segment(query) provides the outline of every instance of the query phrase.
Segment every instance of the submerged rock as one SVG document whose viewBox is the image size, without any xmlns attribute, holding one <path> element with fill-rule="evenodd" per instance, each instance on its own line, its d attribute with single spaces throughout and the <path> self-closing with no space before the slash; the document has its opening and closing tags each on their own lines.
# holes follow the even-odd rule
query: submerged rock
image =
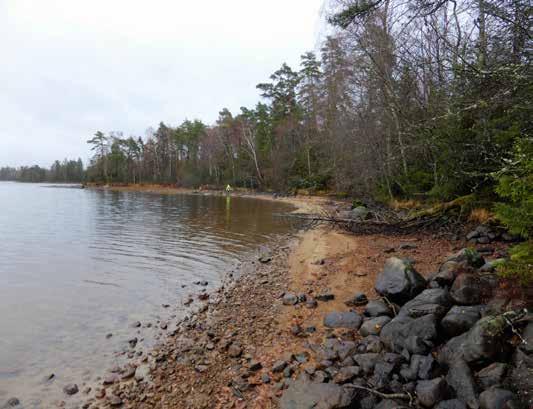
<svg viewBox="0 0 533 409">
<path fill-rule="evenodd" d="M 75 384 L 67 384 L 63 389 L 64 393 L 68 395 L 73 395 L 77 393 L 78 393 L 79 390 L 77 385 Z"/>
</svg>

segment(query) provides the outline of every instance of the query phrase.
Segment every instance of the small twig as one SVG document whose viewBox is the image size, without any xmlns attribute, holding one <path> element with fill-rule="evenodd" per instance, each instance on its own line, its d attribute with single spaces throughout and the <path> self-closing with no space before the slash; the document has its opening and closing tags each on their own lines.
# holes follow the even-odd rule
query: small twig
<svg viewBox="0 0 533 409">
<path fill-rule="evenodd" d="M 388 394 L 377 391 L 377 390 L 366 387 L 353 384 L 346 384 L 343 386 L 350 388 L 366 391 L 375 395 L 383 399 L 396 399 L 407 400 L 411 402 L 413 401 L 413 397 L 409 394 L 405 393 L 396 393 Z"/>
</svg>

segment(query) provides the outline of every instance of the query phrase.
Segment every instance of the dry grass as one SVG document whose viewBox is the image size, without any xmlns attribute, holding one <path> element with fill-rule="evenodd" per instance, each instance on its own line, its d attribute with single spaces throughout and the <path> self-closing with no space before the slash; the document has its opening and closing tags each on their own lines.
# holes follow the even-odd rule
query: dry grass
<svg viewBox="0 0 533 409">
<path fill-rule="evenodd" d="M 396 210 L 405 209 L 415 209 L 420 208 L 422 207 L 422 203 L 416 200 L 411 199 L 407 200 L 403 200 L 393 199 L 390 203 L 390 207 L 391 207 Z"/>
<path fill-rule="evenodd" d="M 471 211 L 471 212 L 468 219 L 470 222 L 479 223 L 481 224 L 486 223 L 494 219 L 494 214 L 488 210 L 484 208 L 476 208 Z"/>
</svg>

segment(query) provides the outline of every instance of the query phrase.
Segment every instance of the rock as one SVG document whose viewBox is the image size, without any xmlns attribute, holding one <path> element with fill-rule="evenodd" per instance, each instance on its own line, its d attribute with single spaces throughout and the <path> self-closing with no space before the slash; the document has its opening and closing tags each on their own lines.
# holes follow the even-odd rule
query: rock
<svg viewBox="0 0 533 409">
<path fill-rule="evenodd" d="M 427 380 L 432 379 L 438 365 L 430 353 L 428 356 L 413 354 L 410 361 L 409 367 L 405 368 L 400 371 L 400 375 L 407 380 L 416 380 L 417 378 L 423 380 Z"/>
<path fill-rule="evenodd" d="M 518 348 L 513 355 L 512 360 L 512 369 L 508 371 L 507 378 L 508 383 L 513 386 L 514 390 L 518 393 L 519 399 L 525 403 L 529 407 L 533 407 L 533 376 L 530 375 L 533 373 L 533 358 L 527 355 Z"/>
<path fill-rule="evenodd" d="M 290 366 L 284 367 L 283 374 L 285 378 L 290 378 L 292 375 L 294 371 L 294 369 Z"/>
<path fill-rule="evenodd" d="M 460 359 L 456 359 L 450 364 L 448 373 L 446 379 L 449 385 L 455 390 L 457 397 L 465 403 L 469 409 L 477 409 L 479 406 L 476 395 L 476 389 L 474 380 L 470 368 L 464 360 Z"/>
<path fill-rule="evenodd" d="M 398 258 L 393 257 L 388 259 L 385 264 L 383 272 L 378 277 L 376 281 L 375 288 L 378 293 L 386 297 L 393 302 L 403 304 L 420 293 L 426 287 L 426 281 L 414 268 L 412 264 Z"/>
<path fill-rule="evenodd" d="M 507 369 L 507 364 L 503 363 L 499 363 L 495 362 L 484 368 L 479 371 L 476 375 L 478 382 L 483 389 L 487 389 L 493 386 L 497 386 L 501 384 L 504 379 Z"/>
<path fill-rule="evenodd" d="M 533 352 L 533 322 L 528 322 L 530 323 L 526 326 L 521 335 L 525 342 L 521 343 L 519 348 L 528 354 L 532 354 Z"/>
<path fill-rule="evenodd" d="M 380 353 L 383 349 L 383 344 L 378 336 L 371 335 L 366 337 L 359 341 L 358 350 L 363 353 Z"/>
<path fill-rule="evenodd" d="M 353 357 L 354 360 L 357 364 L 362 369 L 363 373 L 367 374 L 367 375 L 372 373 L 376 364 L 377 360 L 379 356 L 377 353 L 367 353 L 363 354 L 358 354 Z"/>
<path fill-rule="evenodd" d="M 492 388 L 487 390 L 486 390 L 480 394 L 479 399 L 480 409 L 506 409 L 509 407 L 505 404 L 514 399 L 514 394 L 508 390 L 497 388 Z"/>
<path fill-rule="evenodd" d="M 274 373 L 278 373 L 283 371 L 288 364 L 288 362 L 283 360 L 282 360 L 275 362 L 272 367 L 272 372 Z"/>
<path fill-rule="evenodd" d="M 137 328 L 141 327 L 141 323 L 140 321 L 136 321 L 132 323 L 131 326 L 133 328 Z"/>
<path fill-rule="evenodd" d="M 103 384 L 106 385 L 110 385 L 114 383 L 119 382 L 120 378 L 116 373 L 113 373 L 106 375 L 103 380 Z"/>
<path fill-rule="evenodd" d="M 364 337 L 371 335 L 379 335 L 383 326 L 387 324 L 391 319 L 390 317 L 386 316 L 381 316 L 364 321 L 359 330 L 359 333 Z"/>
<path fill-rule="evenodd" d="M 360 306 L 364 305 L 368 303 L 368 299 L 366 295 L 363 293 L 357 293 L 350 299 L 346 301 L 345 300 L 345 305 L 353 307 L 356 306 Z"/>
<path fill-rule="evenodd" d="M 476 250 L 468 248 L 464 248 L 452 256 L 445 261 L 454 261 L 461 264 L 465 267 L 480 268 L 484 263 L 484 259 Z"/>
<path fill-rule="evenodd" d="M 68 395 L 73 395 L 79 392 L 78 386 L 75 384 L 68 384 L 63 388 L 63 392 Z"/>
<path fill-rule="evenodd" d="M 308 298 L 305 303 L 306 308 L 311 309 L 313 309 L 317 307 L 318 305 L 317 301 L 313 298 Z"/>
<path fill-rule="evenodd" d="M 9 399 L 8 399 L 6 403 L 2 406 L 2 409 L 7 409 L 15 407 L 20 405 L 20 402 L 18 398 L 14 397 Z"/>
<path fill-rule="evenodd" d="M 145 364 L 141 365 L 136 368 L 134 376 L 135 380 L 139 382 L 143 380 L 148 380 L 150 376 L 150 369 L 149 365 Z"/>
<path fill-rule="evenodd" d="M 115 407 L 121 406 L 123 403 L 119 396 L 113 395 L 109 395 L 107 399 L 110 406 Z"/>
<path fill-rule="evenodd" d="M 406 315 L 415 318 L 430 314 L 433 314 L 439 318 L 445 315 L 449 308 L 451 307 L 452 301 L 449 295 L 448 290 L 440 288 L 434 289 L 427 289 L 422 292 L 413 299 L 406 303 L 400 310 L 398 314 L 400 316 Z"/>
<path fill-rule="evenodd" d="M 355 396 L 356 392 L 333 383 L 320 383 L 310 381 L 304 378 L 301 378 L 291 384 L 288 389 L 284 392 L 279 402 L 279 409 L 308 409 L 312 408 L 329 409 L 338 409 L 350 407 Z"/>
<path fill-rule="evenodd" d="M 362 320 L 361 316 L 355 312 L 331 312 L 324 317 L 324 326 L 331 328 L 342 328 L 353 329 L 357 330 L 361 326 Z"/>
<path fill-rule="evenodd" d="M 334 294 L 328 293 L 322 293 L 315 296 L 315 299 L 319 301 L 330 301 L 334 299 L 335 298 Z"/>
<path fill-rule="evenodd" d="M 437 337 L 437 318 L 432 313 L 418 318 L 413 318 L 406 316 L 398 316 L 384 326 L 381 331 L 380 338 L 384 345 L 388 347 L 392 351 L 400 353 L 406 348 L 410 353 L 421 354 L 427 353 L 431 347 L 433 342 Z"/>
<path fill-rule="evenodd" d="M 129 338 L 128 342 L 130 346 L 130 347 L 134 348 L 136 345 L 138 341 L 137 337 L 134 337 L 130 339 Z"/>
<path fill-rule="evenodd" d="M 372 317 L 383 316 L 392 316 L 393 314 L 391 309 L 388 304 L 381 300 L 373 300 L 369 301 L 365 308 L 364 315 Z"/>
<path fill-rule="evenodd" d="M 451 285 L 458 275 L 462 273 L 471 270 L 469 269 L 465 269 L 464 265 L 455 261 L 447 261 L 440 266 L 438 271 L 430 276 L 430 280 L 435 282 L 442 287 Z"/>
<path fill-rule="evenodd" d="M 164 321 L 163 320 L 160 324 L 160 328 L 163 330 L 166 330 L 168 328 L 168 324 Z"/>
<path fill-rule="evenodd" d="M 454 302 L 461 305 L 469 305 L 478 304 L 481 300 L 481 283 L 478 276 L 474 274 L 463 273 L 456 278 L 450 290 L 450 294 Z"/>
<path fill-rule="evenodd" d="M 334 378 L 334 382 L 337 383 L 342 384 L 347 382 L 360 375 L 362 371 L 360 367 L 358 366 L 347 366 L 341 368 Z"/>
<path fill-rule="evenodd" d="M 386 400 L 382 400 L 379 404 L 374 407 L 374 409 L 407 409 L 410 407 L 408 406 L 403 404 L 395 401 L 394 400 L 384 399 Z"/>
<path fill-rule="evenodd" d="M 283 297 L 282 302 L 285 305 L 294 305 L 298 303 L 298 298 L 295 294 L 291 293 L 285 293 Z"/>
<path fill-rule="evenodd" d="M 236 358 L 242 355 L 243 349 L 241 345 L 236 343 L 232 343 L 228 348 L 228 355 L 233 358 Z"/>
<path fill-rule="evenodd" d="M 446 363 L 452 361 L 457 358 L 463 359 L 468 363 L 482 364 L 489 361 L 502 351 L 505 339 L 502 336 L 508 324 L 504 314 L 496 316 L 487 316 L 478 321 L 468 332 L 451 339 L 444 345 L 439 354 L 439 360 Z"/>
<path fill-rule="evenodd" d="M 262 367 L 262 366 L 261 362 L 256 360 L 252 360 L 251 362 L 250 360 L 249 367 L 248 365 L 249 370 L 255 372 L 261 369 Z"/>
<path fill-rule="evenodd" d="M 303 331 L 302 327 L 300 325 L 296 324 L 295 324 L 291 326 L 290 331 L 292 335 L 296 336 L 300 335 Z"/>
<path fill-rule="evenodd" d="M 265 384 L 269 384 L 271 382 L 271 378 L 270 377 L 267 373 L 263 373 L 261 376 L 261 381 Z"/>
<path fill-rule="evenodd" d="M 429 408 L 446 398 L 448 394 L 448 386 L 446 380 L 443 378 L 434 378 L 436 379 L 419 381 L 416 387 L 416 394 L 419 402 L 424 406 Z"/>
<path fill-rule="evenodd" d="M 465 403 L 457 399 L 453 399 L 451 400 L 446 400 L 439 403 L 435 406 L 435 409 L 467 409 L 467 407 Z"/>
<path fill-rule="evenodd" d="M 121 379 L 125 380 L 131 378 L 135 375 L 136 371 L 136 368 L 132 366 L 127 366 L 124 371 L 121 377 Z"/>
<path fill-rule="evenodd" d="M 463 333 L 471 329 L 471 328 L 481 317 L 481 313 L 483 306 L 453 306 L 441 321 L 441 326 L 448 337 L 454 337 Z"/>
</svg>

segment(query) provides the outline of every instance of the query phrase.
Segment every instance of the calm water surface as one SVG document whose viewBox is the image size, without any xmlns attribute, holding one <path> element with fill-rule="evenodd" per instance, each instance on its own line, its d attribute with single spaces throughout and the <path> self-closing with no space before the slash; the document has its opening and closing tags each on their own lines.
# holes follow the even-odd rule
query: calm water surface
<svg viewBox="0 0 533 409">
<path fill-rule="evenodd" d="M 165 195 L 100 191 L 0 182 L 0 408 L 8 398 L 15 396 L 22 400 L 25 407 L 47 407 L 50 399 L 65 399 L 60 389 L 69 382 L 94 384 L 94 379 L 116 359 L 116 351 L 122 349 L 133 332 L 129 325 L 136 320 L 154 323 L 173 314 L 182 315 L 185 308 L 178 308 L 186 295 L 198 289 L 193 283 L 199 280 L 208 280 L 211 288 L 219 284 L 224 275 L 248 254 L 290 228 L 271 214 L 291 210 L 285 204 L 250 199 L 185 195 Z M 137 349 L 148 348 L 154 341 L 158 330 L 143 328 L 140 335 L 145 339 Z M 45 382 L 43 378 L 52 373 L 56 374 L 53 382 Z M 163 309 L 161 304 L 171 304 L 171 308 Z M 67 405 L 77 398 L 68 398 Z M 105 338 L 108 333 L 114 334 L 110 339 Z"/>
</svg>

